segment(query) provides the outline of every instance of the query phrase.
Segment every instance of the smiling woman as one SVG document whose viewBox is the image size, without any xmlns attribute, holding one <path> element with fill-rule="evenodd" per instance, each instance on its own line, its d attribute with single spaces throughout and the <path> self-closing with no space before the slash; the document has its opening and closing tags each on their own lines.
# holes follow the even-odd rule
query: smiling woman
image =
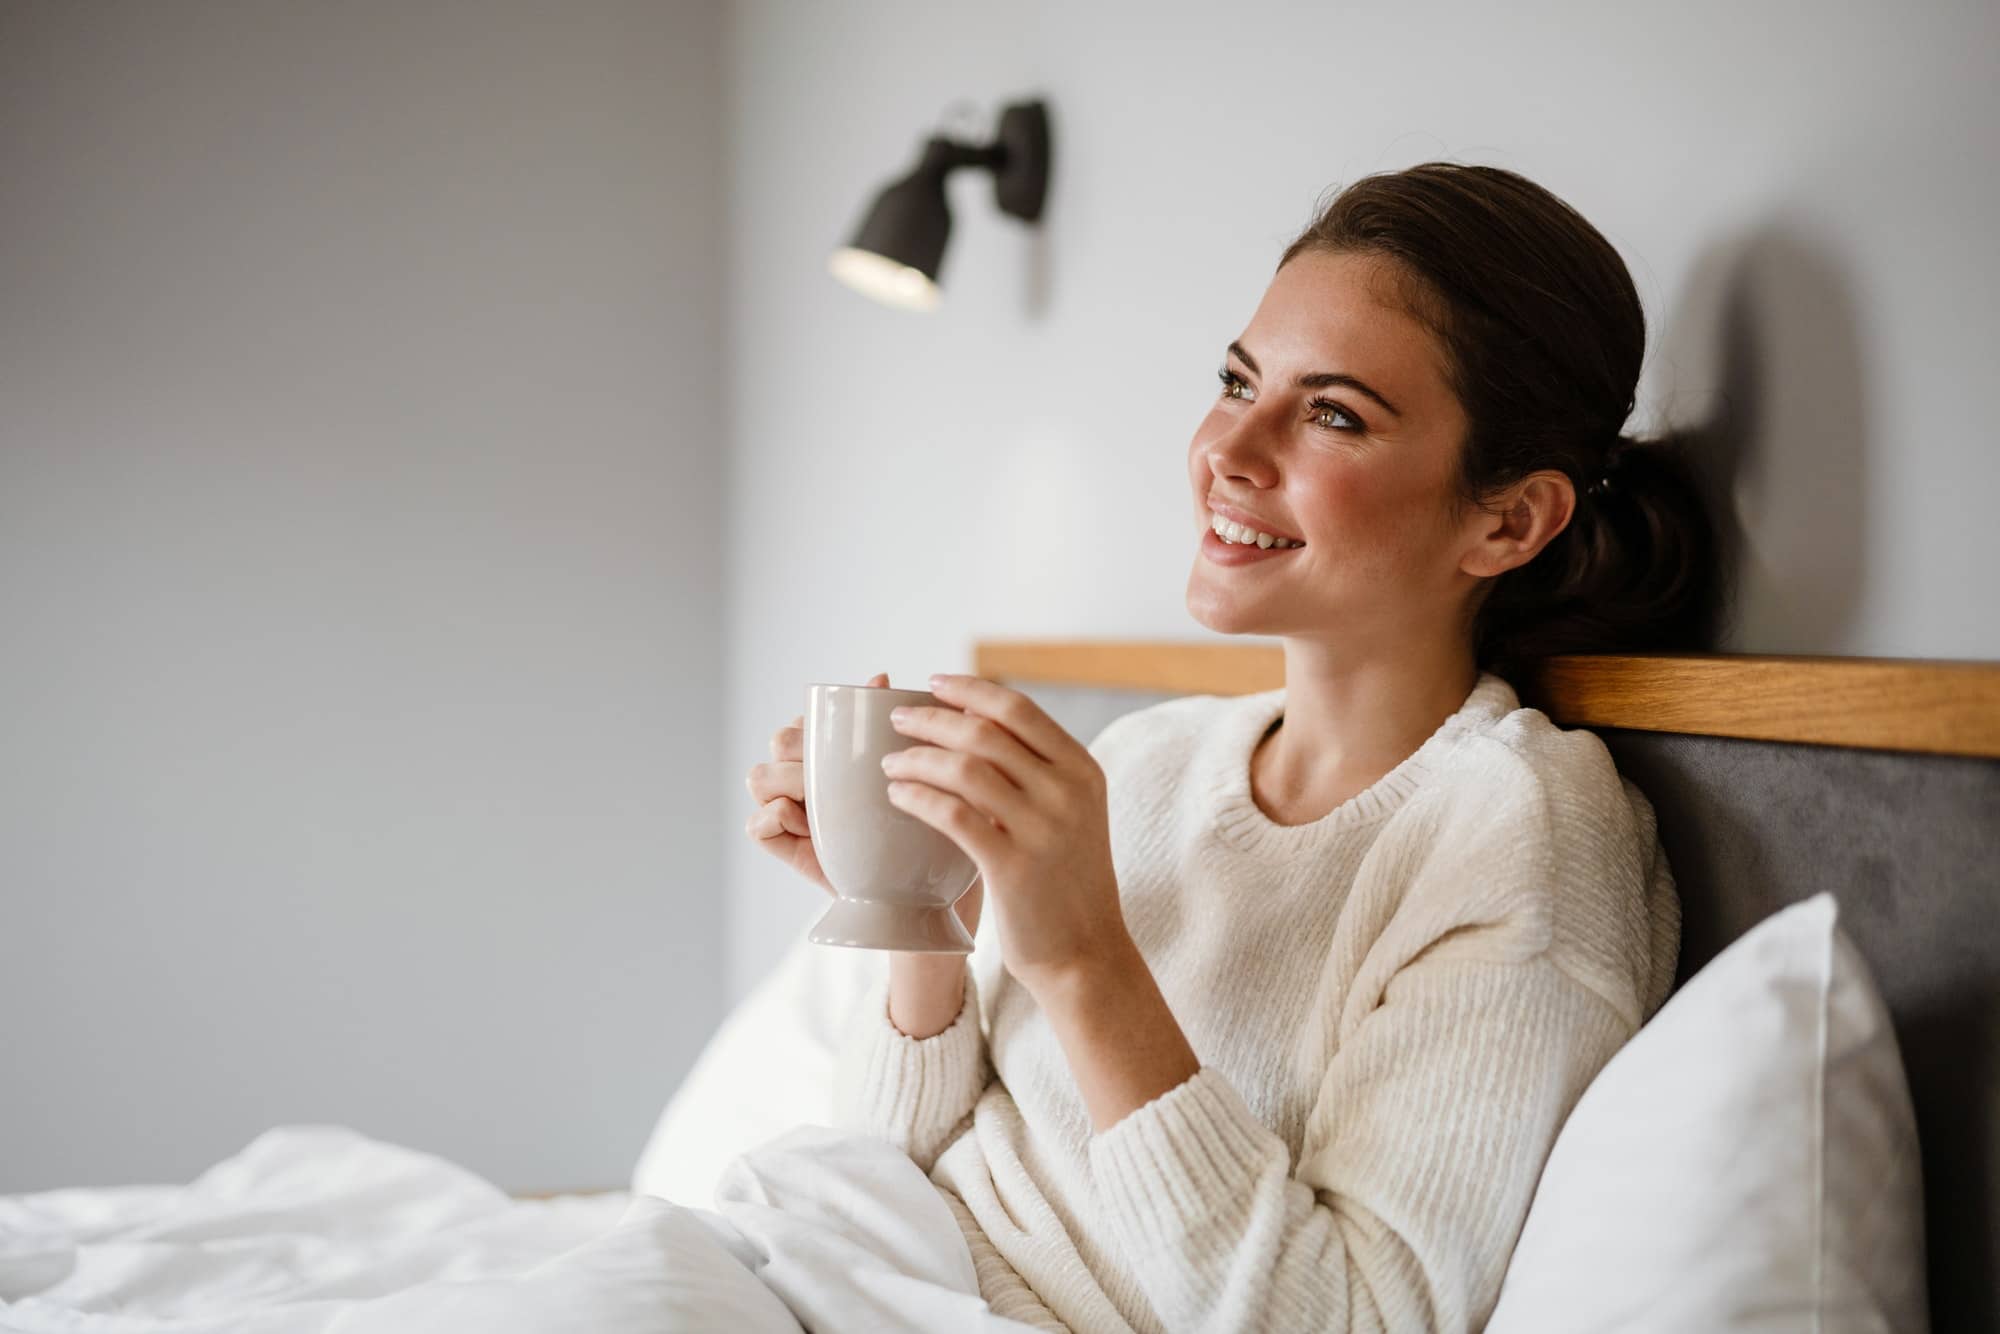
<svg viewBox="0 0 2000 1334">
<path fill-rule="evenodd" d="M 835 1122 L 897 1143 L 944 1194 L 992 1312 L 1044 1329 L 1467 1330 L 1487 1321 L 1549 1147 L 1579 1093 L 1662 1002 L 1674 973 L 1680 910 L 1648 798 L 1618 772 L 1601 740 L 1523 706 L 1503 672 L 1543 647 L 1659 647 L 1700 638 L 1712 583 L 1705 514 L 1677 459 L 1649 448 L 1603 489 L 1631 403 L 1645 331 L 1629 276 L 1602 237 L 1553 196 L 1510 172 L 1433 163 L 1349 185 L 1291 247 L 1220 369 L 1220 389 L 1187 454 L 1200 543 L 1187 594 L 1191 612 L 1214 631 L 1280 636 L 1285 684 L 1245 695 L 1190 694 L 1122 715 L 1084 746 L 1022 693 L 977 677 L 933 681 L 939 701 L 896 726 L 915 741 L 887 763 L 897 807 L 949 835 L 976 862 L 1000 963 L 979 984 L 964 958 L 899 957 L 857 1010 L 836 1062 Z"/>
</svg>

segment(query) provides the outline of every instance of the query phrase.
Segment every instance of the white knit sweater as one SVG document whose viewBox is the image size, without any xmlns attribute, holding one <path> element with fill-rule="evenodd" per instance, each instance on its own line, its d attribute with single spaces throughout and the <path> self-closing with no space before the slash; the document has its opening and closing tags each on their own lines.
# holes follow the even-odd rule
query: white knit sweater
<svg viewBox="0 0 2000 1334">
<path fill-rule="evenodd" d="M 1083 1330 L 1476 1330 L 1489 1315 L 1548 1149 L 1583 1087 L 1666 997 L 1678 952 L 1679 906 L 1650 805 L 1590 731 L 1559 728 L 1487 672 L 1454 715 L 1391 772 L 1316 822 L 1278 825 L 1250 797 L 1250 755 L 1283 710 L 1284 692 L 1176 698 L 1115 719 L 1089 745 L 1107 775 L 1111 840 L 1126 924 L 1203 1066 L 1199 1073 L 1097 1134 L 1047 1018 L 984 943 L 968 967 L 966 1006 L 950 1029 L 918 1041 L 893 1028 L 881 979 L 846 1034 L 836 1069 L 837 1120 L 897 1142 L 930 1176 L 967 1233 L 984 1297 L 995 1311 L 1045 1328 Z"/>
</svg>

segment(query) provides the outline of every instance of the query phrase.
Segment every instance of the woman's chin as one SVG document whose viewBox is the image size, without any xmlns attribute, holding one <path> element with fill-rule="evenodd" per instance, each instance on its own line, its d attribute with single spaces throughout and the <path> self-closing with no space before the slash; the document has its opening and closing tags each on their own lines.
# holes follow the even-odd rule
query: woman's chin
<svg viewBox="0 0 2000 1334">
<path fill-rule="evenodd" d="M 1262 613 L 1239 596 L 1201 585 L 1198 578 L 1190 581 L 1185 600 L 1187 611 L 1198 624 L 1215 633 L 1232 635 L 1270 633 L 1264 626 Z"/>
</svg>

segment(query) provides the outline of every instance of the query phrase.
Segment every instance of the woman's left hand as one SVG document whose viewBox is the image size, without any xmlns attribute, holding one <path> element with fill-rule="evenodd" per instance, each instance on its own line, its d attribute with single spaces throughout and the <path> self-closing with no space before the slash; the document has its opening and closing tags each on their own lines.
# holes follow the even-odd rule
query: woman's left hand
<svg viewBox="0 0 2000 1334">
<path fill-rule="evenodd" d="M 1129 946 L 1110 849 L 1106 787 L 1102 769 L 1086 748 L 1023 694 L 983 678 L 961 675 L 931 677 L 930 690 L 947 707 L 907 706 L 891 716 L 897 731 L 922 742 L 883 757 L 893 804 L 949 836 L 976 863 L 995 910 L 1004 964 L 1032 992 L 1095 959 L 1112 958 Z"/>
</svg>

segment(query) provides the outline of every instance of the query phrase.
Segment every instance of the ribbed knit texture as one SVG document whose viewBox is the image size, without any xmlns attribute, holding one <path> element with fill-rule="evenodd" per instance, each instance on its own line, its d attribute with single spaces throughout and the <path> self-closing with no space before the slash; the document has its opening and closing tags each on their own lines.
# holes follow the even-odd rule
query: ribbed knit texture
<svg viewBox="0 0 2000 1334">
<path fill-rule="evenodd" d="M 866 1128 L 893 1142 L 927 1170 L 945 1141 L 993 1077 L 987 1045 L 980 1027 L 977 979 L 968 965 L 965 975 L 965 1002 L 951 1026 L 927 1038 L 913 1039 L 895 1029 L 888 1013 L 888 980 L 885 972 L 869 988 L 859 1010 L 868 1022 L 848 1031 L 836 1062 L 834 1100 L 844 1124 Z"/>
<path fill-rule="evenodd" d="M 968 969 L 967 1006 L 949 1030 L 917 1041 L 888 1022 L 885 981 L 861 1010 L 840 1054 L 836 1117 L 901 1145 L 939 1188 L 966 1233 L 984 1297 L 996 1311 L 1050 1330 L 1466 1330 L 1484 1325 L 1556 1131 L 1587 1083 L 1666 997 L 1675 967 L 1680 911 L 1650 805 L 1591 732 L 1558 728 L 1496 676 L 1483 673 L 1459 710 L 1399 766 L 1319 820 L 1292 827 L 1273 822 L 1250 796 L 1250 755 L 1283 710 L 1284 692 L 1177 698 L 1116 719 L 1090 745 L 1107 776 L 1113 853 L 1127 926 L 1203 1066 L 1197 1074 L 1095 1135 L 1060 1045 L 1032 998 L 984 947 Z"/>
</svg>

